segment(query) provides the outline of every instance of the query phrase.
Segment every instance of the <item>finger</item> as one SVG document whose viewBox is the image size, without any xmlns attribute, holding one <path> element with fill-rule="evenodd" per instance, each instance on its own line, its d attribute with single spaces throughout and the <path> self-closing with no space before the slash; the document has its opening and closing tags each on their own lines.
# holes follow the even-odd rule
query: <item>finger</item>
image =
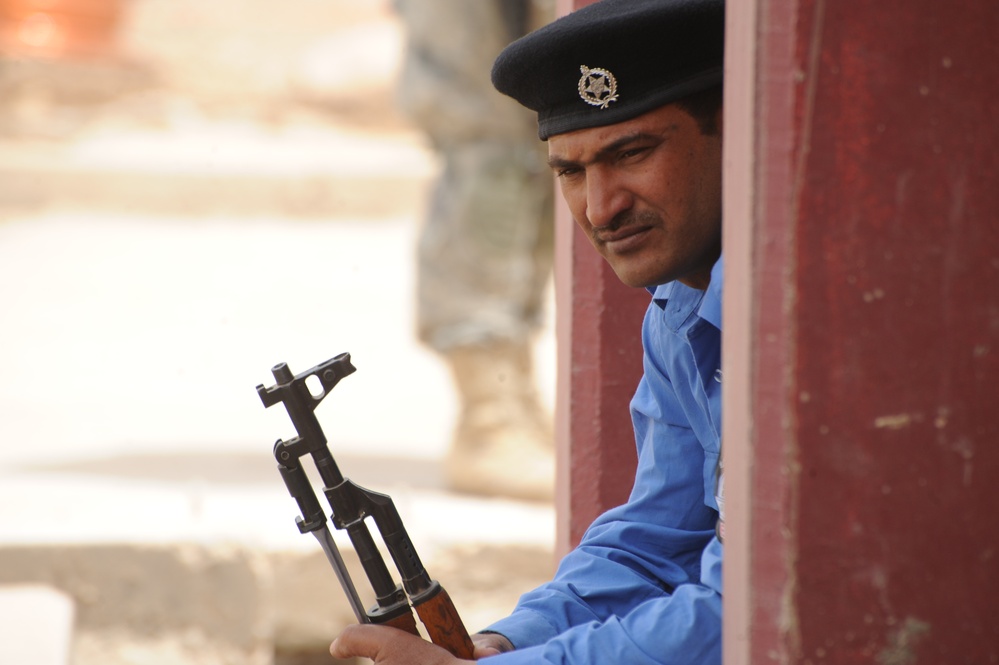
<svg viewBox="0 0 999 665">
<path fill-rule="evenodd" d="M 493 647 L 477 647 L 473 650 L 473 659 L 477 660 L 497 655 L 503 652 Z"/>
<path fill-rule="evenodd" d="M 497 633 L 480 633 L 471 636 L 475 647 L 473 654 L 474 659 L 479 659 L 500 654 L 512 650 L 513 646 L 506 637 Z"/>
</svg>

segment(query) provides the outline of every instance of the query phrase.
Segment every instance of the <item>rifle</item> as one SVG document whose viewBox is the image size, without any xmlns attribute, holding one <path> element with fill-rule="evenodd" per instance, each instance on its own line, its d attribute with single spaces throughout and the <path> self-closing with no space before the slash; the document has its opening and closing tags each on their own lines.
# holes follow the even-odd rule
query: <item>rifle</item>
<svg viewBox="0 0 999 665">
<path fill-rule="evenodd" d="M 414 608 L 432 642 L 460 658 L 472 659 L 473 644 L 448 594 L 436 580 L 431 579 L 420 560 L 390 497 L 358 486 L 342 475 L 327 445 L 327 441 L 313 410 L 340 380 L 355 371 L 348 354 L 344 353 L 295 376 L 284 362 L 271 369 L 276 385 L 266 388 L 260 384 L 255 388 L 265 407 L 283 403 L 299 436 L 288 441 L 278 440 L 273 447 L 280 474 L 303 514 L 295 519 L 301 533 L 311 533 L 317 538 L 336 574 L 359 623 L 385 624 L 421 636 L 413 615 Z M 322 490 L 332 510 L 330 519 L 336 528 L 347 532 L 375 594 L 376 604 L 366 611 L 326 523 L 326 517 L 301 463 L 301 458 L 311 455 L 324 485 Z M 401 585 L 394 581 L 365 522 L 366 517 L 372 518 L 401 576 Z M 312 390 L 305 382 L 312 377 L 317 378 L 322 390 Z"/>
</svg>

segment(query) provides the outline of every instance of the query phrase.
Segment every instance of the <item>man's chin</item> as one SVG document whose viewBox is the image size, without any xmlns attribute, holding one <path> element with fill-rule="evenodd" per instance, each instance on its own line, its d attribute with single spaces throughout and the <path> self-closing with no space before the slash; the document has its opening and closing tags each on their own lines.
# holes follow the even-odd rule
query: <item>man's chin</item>
<svg viewBox="0 0 999 665">
<path fill-rule="evenodd" d="M 626 286 L 636 288 L 646 288 L 656 286 L 661 282 L 656 279 L 643 272 L 633 270 L 629 270 L 627 266 L 616 266 L 611 262 L 612 269 L 619 280 Z"/>
</svg>

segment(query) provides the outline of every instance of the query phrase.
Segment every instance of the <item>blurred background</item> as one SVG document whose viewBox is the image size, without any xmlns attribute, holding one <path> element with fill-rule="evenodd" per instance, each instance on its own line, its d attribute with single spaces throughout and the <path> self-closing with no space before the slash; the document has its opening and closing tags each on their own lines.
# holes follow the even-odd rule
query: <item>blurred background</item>
<svg viewBox="0 0 999 665">
<path fill-rule="evenodd" d="M 359 370 L 336 387 L 317 412 L 345 476 L 392 495 L 428 568 L 449 590 L 471 631 L 508 612 L 518 594 L 550 575 L 554 518 L 548 504 L 453 494 L 445 489 L 440 472 L 457 406 L 446 368 L 415 339 L 413 320 L 414 247 L 428 190 L 440 167 L 426 140 L 396 109 L 394 94 L 406 32 L 387 0 L 0 0 L 0 384 L 0 661 L 3 665 L 292 664 L 329 662 L 325 645 L 353 616 L 317 544 L 294 527 L 297 508 L 284 489 L 270 453 L 274 440 L 295 435 L 283 408 L 264 409 L 253 388 L 274 383 L 269 368 L 284 361 L 297 373 L 345 351 Z M 554 339 L 548 322 L 536 348 L 538 390 L 549 406 L 553 401 Z"/>
</svg>

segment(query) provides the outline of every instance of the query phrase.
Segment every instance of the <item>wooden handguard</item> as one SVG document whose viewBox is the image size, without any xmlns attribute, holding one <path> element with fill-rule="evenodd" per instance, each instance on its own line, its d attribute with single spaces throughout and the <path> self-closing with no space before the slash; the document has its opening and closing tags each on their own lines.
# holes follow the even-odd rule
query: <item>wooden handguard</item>
<svg viewBox="0 0 999 665">
<path fill-rule="evenodd" d="M 415 619 L 412 613 L 407 611 L 407 612 L 382 623 L 380 625 L 386 625 L 409 633 L 418 636 L 422 637 L 419 632 Z"/>
<path fill-rule="evenodd" d="M 415 609 L 431 640 L 435 644 L 444 648 L 457 658 L 471 660 L 473 657 L 474 645 L 454 605 L 446 591 L 437 584 L 437 592 L 415 605 Z"/>
</svg>

